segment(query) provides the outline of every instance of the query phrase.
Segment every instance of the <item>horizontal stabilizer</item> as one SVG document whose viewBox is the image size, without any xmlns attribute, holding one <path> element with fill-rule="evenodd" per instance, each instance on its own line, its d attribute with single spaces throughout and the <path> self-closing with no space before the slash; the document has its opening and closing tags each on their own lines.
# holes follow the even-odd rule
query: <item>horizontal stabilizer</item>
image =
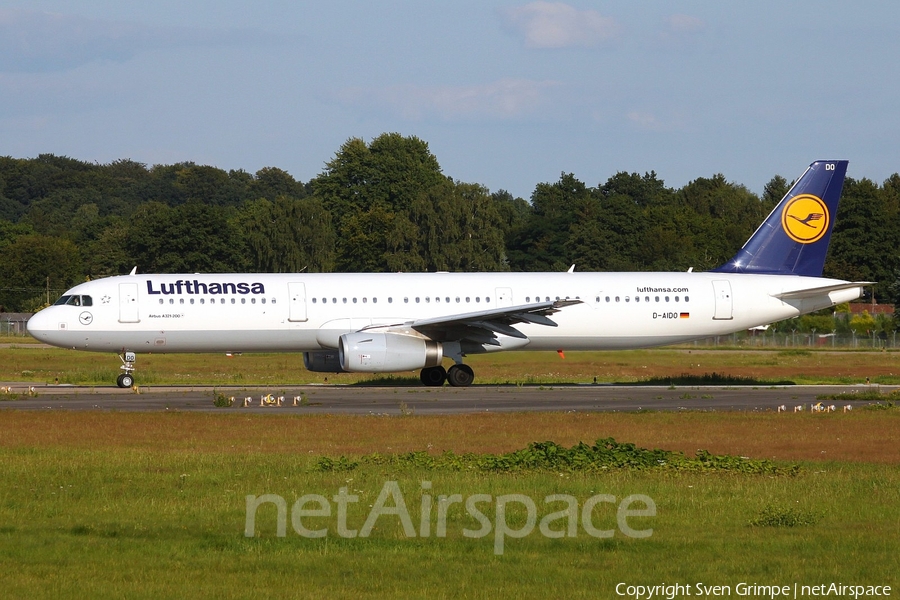
<svg viewBox="0 0 900 600">
<path fill-rule="evenodd" d="M 873 282 L 847 282 L 847 283 L 824 286 L 771 294 L 772 296 L 783 300 L 792 299 L 800 299 L 816 297 L 825 295 L 831 292 L 863 287 L 873 285 Z"/>
</svg>

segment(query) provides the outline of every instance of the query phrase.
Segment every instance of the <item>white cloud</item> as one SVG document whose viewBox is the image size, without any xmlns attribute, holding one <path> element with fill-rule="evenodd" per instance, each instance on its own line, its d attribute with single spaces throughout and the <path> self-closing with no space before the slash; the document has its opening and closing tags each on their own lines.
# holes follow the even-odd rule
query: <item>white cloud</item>
<svg viewBox="0 0 900 600">
<path fill-rule="evenodd" d="M 245 31 L 222 31 L 176 27 L 153 27 L 142 24 L 92 19 L 80 16 L 19 9 L 0 9 L 0 72 L 48 72 L 69 70 L 96 60 L 126 61 L 147 49 L 228 44 L 253 38 L 255 34 Z"/>
<path fill-rule="evenodd" d="M 465 86 L 422 86 L 410 84 L 377 89 L 361 88 L 348 88 L 339 93 L 339 99 L 346 104 L 369 107 L 386 108 L 404 118 L 411 120 L 418 120 L 432 116 L 447 120 L 479 118 L 491 118 L 510 119 L 533 113 L 546 103 L 545 91 L 558 85 L 551 81 L 535 81 L 520 79 L 502 79 L 488 84 Z"/>
<path fill-rule="evenodd" d="M 508 25 L 525 37 L 526 46 L 535 48 L 593 47 L 610 41 L 618 37 L 621 27 L 615 19 L 604 16 L 593 10 L 580 10 L 561 2 L 536 1 L 523 6 L 506 10 L 505 17 Z"/>
</svg>

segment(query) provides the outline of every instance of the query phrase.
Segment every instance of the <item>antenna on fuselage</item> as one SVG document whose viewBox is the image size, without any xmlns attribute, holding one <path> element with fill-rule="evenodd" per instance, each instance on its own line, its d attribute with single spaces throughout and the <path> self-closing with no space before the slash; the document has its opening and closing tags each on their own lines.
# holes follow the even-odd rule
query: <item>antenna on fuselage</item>
<svg viewBox="0 0 900 600">
<path fill-rule="evenodd" d="M 131 271 L 129 275 L 132 276 L 136 275 L 137 266 L 135 266 Z"/>
</svg>

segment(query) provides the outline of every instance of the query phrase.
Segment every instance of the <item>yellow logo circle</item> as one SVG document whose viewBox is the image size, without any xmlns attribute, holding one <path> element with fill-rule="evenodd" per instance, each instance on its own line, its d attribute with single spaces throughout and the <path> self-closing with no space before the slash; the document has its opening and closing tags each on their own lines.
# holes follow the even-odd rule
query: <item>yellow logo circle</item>
<svg viewBox="0 0 900 600">
<path fill-rule="evenodd" d="M 824 202 L 816 196 L 808 194 L 801 194 L 788 201 L 783 210 L 781 220 L 783 229 L 792 240 L 805 244 L 813 243 L 822 238 L 828 229 L 830 221 L 829 212 Z"/>
</svg>

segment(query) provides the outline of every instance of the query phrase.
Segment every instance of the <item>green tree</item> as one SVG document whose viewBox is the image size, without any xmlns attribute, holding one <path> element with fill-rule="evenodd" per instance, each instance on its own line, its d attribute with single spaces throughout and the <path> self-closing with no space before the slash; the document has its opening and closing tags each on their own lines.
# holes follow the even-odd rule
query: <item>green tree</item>
<svg viewBox="0 0 900 600">
<path fill-rule="evenodd" d="M 224 208 L 192 202 L 172 208 L 157 202 L 150 202 L 141 206 L 132 217 L 126 238 L 126 245 L 132 258 L 131 262 L 143 272 L 178 273 L 243 271 L 246 267 L 246 259 L 239 250 L 243 247 L 240 234 L 228 220 L 228 214 Z"/>
<path fill-rule="evenodd" d="M 300 199 L 282 195 L 275 198 L 274 202 L 264 198 L 245 203 L 235 218 L 235 224 L 241 234 L 250 268 L 255 271 L 268 272 L 325 272 L 333 270 L 335 263 L 335 234 L 329 213 L 323 207 L 320 200 L 312 198 Z"/>
<path fill-rule="evenodd" d="M 442 173 L 437 160 L 422 139 L 391 133 L 378 136 L 368 146 L 358 137 L 348 140 L 326 167 L 325 171 L 311 182 L 313 193 L 331 214 L 338 232 L 337 255 L 337 269 L 345 271 L 420 271 L 434 267 L 429 258 L 429 233 L 435 230 L 434 224 L 444 217 L 435 210 L 435 200 L 441 197 L 450 181 Z"/>
<path fill-rule="evenodd" d="M 25 234 L 0 247 L 0 304 L 8 311 L 32 311 L 47 303 L 52 302 L 64 291 L 81 279 L 81 265 L 78 248 L 69 240 L 36 234 Z"/>
</svg>

